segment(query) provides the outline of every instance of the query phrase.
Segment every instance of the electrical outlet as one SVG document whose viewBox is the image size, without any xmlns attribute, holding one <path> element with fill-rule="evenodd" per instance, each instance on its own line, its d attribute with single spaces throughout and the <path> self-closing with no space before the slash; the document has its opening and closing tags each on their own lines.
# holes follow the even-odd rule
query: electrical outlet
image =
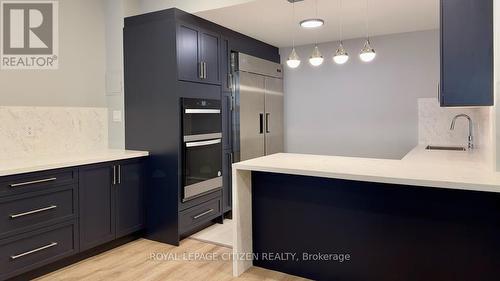
<svg viewBox="0 0 500 281">
<path fill-rule="evenodd" d="M 122 122 L 122 112 L 119 110 L 114 110 L 112 113 L 112 117 L 114 122 Z"/>
</svg>

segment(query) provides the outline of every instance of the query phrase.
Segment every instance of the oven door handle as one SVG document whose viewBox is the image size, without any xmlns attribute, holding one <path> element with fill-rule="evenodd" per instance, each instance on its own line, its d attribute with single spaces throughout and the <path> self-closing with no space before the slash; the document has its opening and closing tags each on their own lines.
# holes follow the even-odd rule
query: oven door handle
<svg viewBox="0 0 500 281">
<path fill-rule="evenodd" d="M 204 141 L 192 142 L 188 142 L 186 143 L 186 147 L 193 147 L 206 146 L 221 143 L 221 139 L 217 139 L 213 140 Z"/>
<path fill-rule="evenodd" d="M 220 114 L 221 112 L 221 110 L 219 109 L 185 109 L 185 113 L 188 114 Z"/>
</svg>

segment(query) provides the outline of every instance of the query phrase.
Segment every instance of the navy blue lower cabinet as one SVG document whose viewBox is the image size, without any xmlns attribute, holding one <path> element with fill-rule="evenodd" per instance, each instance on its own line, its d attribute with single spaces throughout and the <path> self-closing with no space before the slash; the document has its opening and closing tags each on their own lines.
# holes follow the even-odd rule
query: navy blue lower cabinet
<svg viewBox="0 0 500 281">
<path fill-rule="evenodd" d="M 120 162 L 93 165 L 80 168 L 79 176 L 80 242 L 80 250 L 86 250 L 143 229 L 145 220 L 144 213 L 144 191 L 143 176 L 144 170 L 143 161 L 139 160 L 125 160 Z"/>
<path fill-rule="evenodd" d="M 117 238 L 127 235 L 140 230 L 144 227 L 145 220 L 144 203 L 144 183 L 143 174 L 144 167 L 142 162 L 133 161 L 125 162 L 118 165 L 119 179 L 116 191 L 116 232 Z"/>
<path fill-rule="evenodd" d="M 355 281 L 376 280 L 393 281 L 442 280 L 465 281 L 475 280 L 488 281 L 498 280 L 500 273 L 500 194 L 375 183 L 257 172 L 252 172 L 253 203 L 253 251 L 261 258 L 254 261 L 253 265 L 317 280 Z M 294 258 L 269 259 L 269 253 L 295 254 Z"/>
<path fill-rule="evenodd" d="M 80 249 L 83 251 L 115 239 L 115 202 L 116 167 L 108 163 L 80 168 L 79 176 L 79 194 L 80 234 Z"/>
</svg>

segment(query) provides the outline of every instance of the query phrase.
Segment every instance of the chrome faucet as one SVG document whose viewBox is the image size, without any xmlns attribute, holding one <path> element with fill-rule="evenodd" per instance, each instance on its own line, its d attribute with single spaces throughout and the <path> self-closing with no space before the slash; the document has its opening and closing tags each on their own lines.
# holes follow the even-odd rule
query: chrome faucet
<svg viewBox="0 0 500 281">
<path fill-rule="evenodd" d="M 472 120 L 468 115 L 464 114 L 459 114 L 454 117 L 451 124 L 450 130 L 454 130 L 455 127 L 455 123 L 458 118 L 463 117 L 467 119 L 468 121 L 469 126 L 468 145 L 468 149 L 472 149 L 474 148 L 473 141 L 473 125 Z"/>
</svg>

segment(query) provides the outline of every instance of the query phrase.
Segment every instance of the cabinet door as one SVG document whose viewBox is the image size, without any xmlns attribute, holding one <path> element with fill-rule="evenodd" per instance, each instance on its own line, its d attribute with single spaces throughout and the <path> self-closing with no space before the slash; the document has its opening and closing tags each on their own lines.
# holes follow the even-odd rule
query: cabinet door
<svg viewBox="0 0 500 281">
<path fill-rule="evenodd" d="M 235 158 L 235 161 L 242 161 L 264 156 L 265 154 L 265 132 L 264 128 L 265 108 L 265 85 L 263 76 L 245 72 L 240 72 L 239 77 L 240 84 L 239 97 L 239 102 L 237 106 L 239 110 L 239 135 L 240 139 L 239 156 Z M 232 150 L 238 150 L 234 145 Z"/>
<path fill-rule="evenodd" d="M 225 213 L 231 210 L 232 210 L 232 157 L 232 153 L 229 149 L 224 152 L 223 159 L 223 200 L 222 205 L 223 213 Z"/>
<path fill-rule="evenodd" d="M 266 155 L 283 152 L 284 150 L 284 107 L 283 84 L 283 80 L 275 78 L 267 77 L 265 79 L 266 94 L 265 97 L 265 107 L 266 111 L 265 118 L 265 143 Z"/>
<path fill-rule="evenodd" d="M 201 60 L 204 64 L 205 71 L 202 81 L 206 83 L 220 84 L 221 81 L 220 76 L 220 36 L 219 34 L 207 31 L 201 31 L 200 34 L 200 46 Z"/>
<path fill-rule="evenodd" d="M 180 24 L 178 27 L 177 41 L 178 59 L 178 76 L 179 80 L 182 80 L 195 82 L 199 82 L 201 74 L 200 67 L 200 55 L 199 51 L 200 49 L 200 44 L 199 40 L 200 36 L 198 29 L 195 28 L 188 25 Z"/>
<path fill-rule="evenodd" d="M 143 167 L 142 162 L 124 162 L 118 164 L 117 169 L 118 173 L 117 178 L 118 183 L 116 189 L 116 204 L 117 208 L 116 213 L 116 230 L 117 238 L 121 237 L 139 230 L 144 227 L 144 218 L 143 175 Z"/>
<path fill-rule="evenodd" d="M 80 248 L 82 251 L 110 241 L 115 238 L 115 196 L 113 184 L 113 166 L 109 164 L 100 164 L 81 168 L 79 174 L 79 204 L 80 236 Z"/>
<path fill-rule="evenodd" d="M 493 105 L 493 0 L 441 0 L 441 67 L 440 102 L 441 106 L 486 106 Z"/>
</svg>

